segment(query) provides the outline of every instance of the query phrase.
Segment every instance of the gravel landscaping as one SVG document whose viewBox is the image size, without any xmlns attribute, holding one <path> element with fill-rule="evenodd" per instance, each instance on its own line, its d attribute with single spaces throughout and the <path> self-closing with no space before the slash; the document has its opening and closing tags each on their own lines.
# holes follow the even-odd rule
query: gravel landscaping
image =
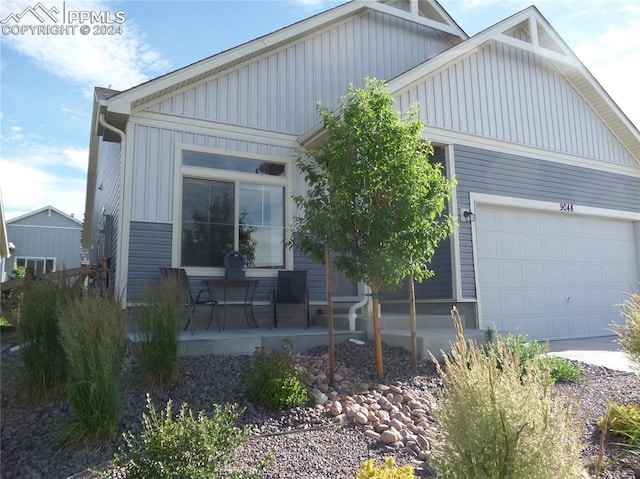
<svg viewBox="0 0 640 479">
<path fill-rule="evenodd" d="M 353 478 L 362 463 L 371 457 L 377 461 L 392 455 L 398 464 L 413 463 L 418 477 L 433 477 L 427 460 L 434 426 L 428 412 L 435 400 L 440 384 L 434 365 L 428 361 L 420 361 L 418 374 L 411 373 L 409 354 L 399 348 L 383 347 L 385 378 L 379 381 L 375 371 L 375 355 L 372 342 L 359 345 L 347 342 L 336 347 L 337 391 L 326 384 L 326 347 L 316 348 L 298 356 L 298 361 L 307 368 L 309 381 L 315 388 L 314 394 L 323 404 L 294 409 L 285 413 L 273 413 L 251 403 L 246 398 L 243 375 L 251 358 L 247 356 L 213 356 L 181 358 L 179 383 L 163 390 L 144 387 L 138 379 L 134 363 L 128 366 L 123 382 L 123 409 L 116 437 L 86 449 L 63 448 L 59 441 L 60 434 L 73 412 L 64 400 L 33 405 L 17 396 L 12 374 L 19 362 L 19 355 L 5 351 L 1 358 L 1 447 L 0 476 L 4 478 L 55 479 L 73 476 L 84 479 L 98 477 L 85 471 L 89 467 L 107 465 L 121 444 L 121 433 L 126 430 L 140 431 L 148 391 L 158 408 L 163 408 L 169 398 L 177 406 L 185 401 L 193 411 L 210 410 L 212 404 L 235 403 L 246 409 L 239 421 L 250 430 L 249 440 L 236 451 L 235 464 L 240 467 L 255 467 L 270 451 L 274 457 L 267 471 L 266 478 Z M 578 403 L 575 413 L 577 420 L 584 424 L 585 463 L 593 463 L 599 452 L 600 434 L 596 424 L 612 400 L 625 404 L 640 401 L 640 380 L 633 374 L 615 372 L 601 367 L 583 365 L 588 379 L 580 384 L 556 384 L 557 393 L 575 398 Z M 615 440 L 609 439 L 605 445 L 605 469 L 600 478 L 640 478 L 640 460 L 615 446 Z"/>
</svg>

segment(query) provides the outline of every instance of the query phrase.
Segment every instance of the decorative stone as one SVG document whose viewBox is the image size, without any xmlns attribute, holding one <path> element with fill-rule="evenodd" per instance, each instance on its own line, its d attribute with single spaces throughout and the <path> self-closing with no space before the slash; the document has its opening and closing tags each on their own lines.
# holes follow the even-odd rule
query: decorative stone
<svg viewBox="0 0 640 479">
<path fill-rule="evenodd" d="M 343 408 L 343 407 L 340 401 L 336 400 L 331 405 L 330 412 L 334 417 L 339 415 L 342 414 Z"/>
<path fill-rule="evenodd" d="M 415 399 L 412 399 L 408 401 L 407 404 L 411 410 L 423 408 L 423 404 L 419 401 Z"/>
<path fill-rule="evenodd" d="M 418 454 L 418 459 L 422 461 L 427 461 L 429 458 L 429 453 L 425 450 L 421 450 Z"/>
<path fill-rule="evenodd" d="M 387 429 L 380 434 L 380 440 L 385 444 L 393 444 L 399 441 L 400 439 L 398 432 L 393 429 Z"/>
<path fill-rule="evenodd" d="M 365 430 L 364 433 L 364 435 L 373 439 L 377 441 L 378 440 L 380 440 L 380 434 L 377 432 L 373 430 Z"/>
<path fill-rule="evenodd" d="M 328 398 L 326 394 L 316 388 L 315 388 L 311 391 L 311 395 L 314 400 L 315 403 L 320 405 L 324 405 L 328 400 Z"/>
<path fill-rule="evenodd" d="M 359 424 L 362 425 L 363 425 L 367 424 L 368 420 L 366 415 L 365 414 L 361 412 L 357 412 L 354 417 L 354 421 Z"/>
<path fill-rule="evenodd" d="M 381 433 L 386 430 L 390 428 L 391 427 L 387 424 L 381 423 L 377 423 L 375 426 L 375 430 L 379 433 Z"/>
<path fill-rule="evenodd" d="M 429 451 L 431 447 L 429 442 L 427 438 L 425 436 L 421 435 L 417 435 L 416 437 L 416 441 L 422 450 Z"/>
</svg>

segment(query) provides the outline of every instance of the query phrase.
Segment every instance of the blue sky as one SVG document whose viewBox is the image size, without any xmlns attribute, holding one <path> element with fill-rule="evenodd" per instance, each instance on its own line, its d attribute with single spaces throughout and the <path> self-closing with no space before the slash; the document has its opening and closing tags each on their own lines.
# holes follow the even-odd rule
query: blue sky
<svg viewBox="0 0 640 479">
<path fill-rule="evenodd" d="M 78 32 L 68 35 L 35 35 L 0 34 L 0 185 L 6 218 L 10 219 L 49 205 L 82 219 L 84 211 L 85 187 L 93 86 L 125 89 L 323 11 L 344 2 L 328 0 L 232 1 L 228 0 L 198 1 L 76 1 L 40 0 L 44 7 L 78 11 L 108 12 L 113 18 L 119 10 L 125 18 L 120 35 L 83 35 Z M 640 1 L 630 0 L 438 0 L 468 34 L 472 35 L 534 3 L 635 125 L 640 127 L 640 96 L 637 85 L 640 74 Z M 3 0 L 0 6 L 0 20 L 37 4 L 37 0 L 31 2 Z"/>
</svg>

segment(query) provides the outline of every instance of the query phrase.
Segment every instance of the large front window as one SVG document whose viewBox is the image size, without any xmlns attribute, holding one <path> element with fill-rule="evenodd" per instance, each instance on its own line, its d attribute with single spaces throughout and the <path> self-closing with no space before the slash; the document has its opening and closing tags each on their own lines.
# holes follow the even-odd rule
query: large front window
<svg viewBox="0 0 640 479">
<path fill-rule="evenodd" d="M 194 166 L 184 172 L 182 190 L 182 229 L 181 258 L 182 266 L 207 267 L 223 267 L 224 256 L 228 251 L 239 250 L 245 258 L 246 268 L 284 268 L 285 232 L 284 212 L 285 192 L 284 165 L 250 159 L 246 160 L 202 153 L 184 152 L 183 161 L 184 166 Z M 238 174 L 229 174 L 235 170 Z"/>
</svg>

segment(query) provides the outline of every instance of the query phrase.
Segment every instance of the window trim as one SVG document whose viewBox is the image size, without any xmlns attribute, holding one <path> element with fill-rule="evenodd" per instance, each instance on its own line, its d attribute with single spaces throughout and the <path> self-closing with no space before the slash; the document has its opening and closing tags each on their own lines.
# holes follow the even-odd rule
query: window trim
<svg viewBox="0 0 640 479">
<path fill-rule="evenodd" d="M 217 180 L 259 184 L 274 186 L 282 186 L 284 190 L 284 239 L 286 243 L 290 238 L 293 204 L 292 196 L 293 184 L 293 162 L 291 158 L 271 156 L 182 143 L 176 143 L 174 151 L 173 212 L 172 266 L 181 268 L 182 208 L 183 182 L 185 177 L 209 180 Z M 229 170 L 221 170 L 205 167 L 183 166 L 183 155 L 185 151 L 216 155 L 222 155 L 242 159 L 266 161 L 285 165 L 284 177 L 279 176 L 261 175 Z M 190 275 L 220 277 L 226 273 L 223 267 L 198 267 L 190 266 L 185 268 Z M 276 277 L 279 269 L 255 268 L 246 268 L 246 277 Z M 293 261 L 293 250 L 285 246 L 284 251 L 284 270 L 292 269 Z M 239 205 L 235 204 L 234 223 L 239 212 Z"/>
<path fill-rule="evenodd" d="M 45 270 L 42 274 L 46 274 L 46 265 L 48 260 L 53 262 L 52 272 L 57 272 L 57 261 L 56 257 L 29 256 L 16 256 L 13 265 L 14 270 L 18 265 L 18 260 L 24 260 L 25 264 L 29 261 L 43 261 Z M 42 273 L 37 272 L 33 272 L 37 275 Z"/>
</svg>

